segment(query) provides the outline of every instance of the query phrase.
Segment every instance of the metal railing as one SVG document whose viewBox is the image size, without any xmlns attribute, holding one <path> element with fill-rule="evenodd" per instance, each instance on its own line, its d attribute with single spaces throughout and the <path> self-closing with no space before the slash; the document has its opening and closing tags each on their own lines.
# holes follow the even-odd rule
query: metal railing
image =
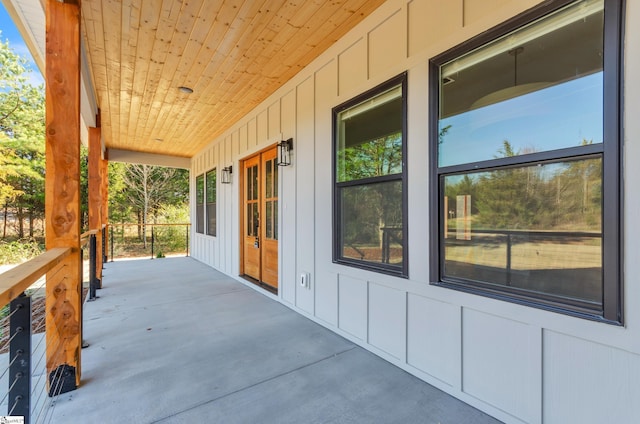
<svg viewBox="0 0 640 424">
<path fill-rule="evenodd" d="M 32 334 L 35 326 L 35 332 L 41 332 L 44 326 L 45 302 L 45 293 L 46 287 L 42 277 L 47 275 L 47 283 L 54 284 L 64 277 L 62 261 L 71 253 L 71 248 L 55 248 L 0 275 L 0 302 L 6 315 L 2 320 L 3 341 L 0 348 L 7 363 L 6 368 L 0 370 L 0 381 L 6 382 L 8 389 L 2 396 L 1 404 L 6 405 L 6 416 L 23 416 L 26 423 L 46 422 L 50 415 L 53 402 L 47 400 L 47 396 L 52 397 L 60 392 L 63 376 L 58 374 L 48 375 L 46 368 L 46 353 L 49 342 L 44 334 L 39 334 L 36 339 Z M 7 320 L 9 331 L 6 335 Z M 37 319 L 34 323 L 34 314 Z M 8 357 L 5 355 L 8 348 Z"/>
<path fill-rule="evenodd" d="M 98 255 L 97 235 L 100 230 L 91 230 L 81 234 L 81 257 L 84 259 L 84 252 L 88 246 L 89 254 L 89 277 L 88 275 L 89 283 L 89 290 L 88 301 L 94 301 L 97 297 L 96 293 L 97 289 L 102 288 L 101 280 L 98 277 L 97 261 Z M 104 236 L 103 234 L 102 243 L 102 252 L 104 252 Z M 83 269 L 81 275 L 85 276 Z M 84 260 L 83 261 L 83 267 L 84 265 Z"/>
<path fill-rule="evenodd" d="M 56 320 L 56 313 L 64 313 L 64 311 L 46 310 L 46 285 L 57 285 L 69 277 L 63 270 L 67 266 L 63 262 L 72 252 L 72 248 L 54 248 L 31 260 L 15 267 L 0 275 L 0 313 L 5 316 L 0 319 L 0 384 L 6 384 L 7 392 L 0 391 L 0 408 L 6 407 L 6 416 L 22 416 L 26 424 L 46 422 L 50 421 L 53 415 L 54 397 L 68 390 L 67 383 L 69 379 L 64 367 L 59 367 L 51 372 L 47 369 L 48 351 L 58 351 L 56 344 L 61 342 L 54 337 L 46 337 L 46 314 L 52 313 L 51 319 Z M 88 249 L 89 281 L 88 299 L 96 300 L 96 289 L 101 288 L 98 265 L 99 255 L 103 255 L 105 243 L 98 245 L 97 234 L 105 234 L 106 226 L 99 230 L 92 230 L 82 234 L 80 245 L 81 251 Z M 82 265 L 84 255 L 80 255 L 80 260 Z M 85 274 L 81 264 L 81 276 Z M 0 409 L 0 416 L 5 415 Z M 5 369 L 2 362 L 6 363 Z"/>
<path fill-rule="evenodd" d="M 189 257 L 189 245 L 190 223 L 166 224 L 150 223 L 146 224 L 136 223 L 108 224 L 108 234 L 110 258 L 112 262 L 115 258 L 138 257 L 160 258 L 170 254 L 184 254 Z"/>
<path fill-rule="evenodd" d="M 464 232 L 464 236 L 460 238 L 456 237 L 458 231 L 449 229 L 447 232 L 447 243 L 451 245 L 460 244 L 467 244 L 473 240 L 473 244 L 500 245 L 505 245 L 505 285 L 509 286 L 512 284 L 513 268 L 513 249 L 514 245 L 532 242 L 543 242 L 553 240 L 557 245 L 576 240 L 583 241 L 587 239 L 602 239 L 602 233 L 595 232 L 548 231 L 506 230 L 474 229 Z"/>
</svg>

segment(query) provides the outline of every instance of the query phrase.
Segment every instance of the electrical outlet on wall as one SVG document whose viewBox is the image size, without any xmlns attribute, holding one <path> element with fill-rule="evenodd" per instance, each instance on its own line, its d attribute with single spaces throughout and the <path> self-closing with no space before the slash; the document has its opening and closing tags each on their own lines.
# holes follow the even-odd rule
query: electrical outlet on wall
<svg viewBox="0 0 640 424">
<path fill-rule="evenodd" d="M 305 288 L 309 289 L 311 288 L 310 279 L 310 274 L 306 272 L 302 272 L 299 277 L 299 282 L 300 286 Z"/>
</svg>

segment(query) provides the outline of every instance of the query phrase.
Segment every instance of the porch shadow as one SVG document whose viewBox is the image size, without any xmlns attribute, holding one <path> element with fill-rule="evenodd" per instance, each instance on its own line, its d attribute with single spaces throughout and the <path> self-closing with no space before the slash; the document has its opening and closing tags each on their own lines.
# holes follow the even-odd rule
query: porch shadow
<svg viewBox="0 0 640 424">
<path fill-rule="evenodd" d="M 346 423 L 497 423 L 494 419 L 431 386 L 256 291 L 189 257 L 107 263 L 104 272 L 104 286 L 97 301 L 85 304 L 84 339 L 92 345 L 82 352 L 82 383 L 78 390 L 60 396 L 56 399 L 52 422 L 75 423 Z"/>
</svg>

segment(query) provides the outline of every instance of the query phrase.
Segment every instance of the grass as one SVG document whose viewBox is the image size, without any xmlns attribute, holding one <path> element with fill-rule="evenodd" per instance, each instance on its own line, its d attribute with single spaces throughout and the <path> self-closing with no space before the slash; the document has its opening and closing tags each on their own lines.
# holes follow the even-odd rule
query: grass
<svg viewBox="0 0 640 424">
<path fill-rule="evenodd" d="M 36 239 L 23 239 L 19 240 L 0 240 L 0 265 L 13 264 L 18 264 L 24 262 L 44 253 L 44 246 L 43 242 Z"/>
</svg>

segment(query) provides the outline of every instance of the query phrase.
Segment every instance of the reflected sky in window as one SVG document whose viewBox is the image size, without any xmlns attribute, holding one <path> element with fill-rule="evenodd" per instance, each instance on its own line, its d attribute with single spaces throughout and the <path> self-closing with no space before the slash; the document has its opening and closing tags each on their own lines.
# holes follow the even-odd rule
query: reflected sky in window
<svg viewBox="0 0 640 424">
<path fill-rule="evenodd" d="M 438 157 L 440 167 L 493 159 L 504 156 L 501 152 L 506 139 L 517 154 L 522 154 L 553 150 L 581 145 L 585 141 L 596 143 L 603 143 L 603 75 L 601 71 L 590 75 L 497 103 L 439 120 L 439 130 L 440 138 Z"/>
</svg>

